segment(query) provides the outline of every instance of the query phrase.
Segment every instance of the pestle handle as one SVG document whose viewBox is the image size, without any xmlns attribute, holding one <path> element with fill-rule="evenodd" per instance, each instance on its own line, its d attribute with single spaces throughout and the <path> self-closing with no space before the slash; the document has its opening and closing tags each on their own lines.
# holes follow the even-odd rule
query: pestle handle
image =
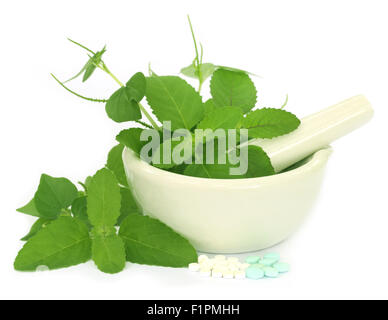
<svg viewBox="0 0 388 320">
<path fill-rule="evenodd" d="M 257 145 L 263 148 L 269 156 L 276 172 L 278 172 L 292 165 L 310 155 L 316 151 L 328 145 L 335 140 L 349 133 L 367 123 L 373 117 L 373 110 L 368 100 L 362 94 L 348 99 L 302 119 L 299 128 L 289 134 L 273 139 L 256 139 L 251 141 L 250 144 Z"/>
</svg>

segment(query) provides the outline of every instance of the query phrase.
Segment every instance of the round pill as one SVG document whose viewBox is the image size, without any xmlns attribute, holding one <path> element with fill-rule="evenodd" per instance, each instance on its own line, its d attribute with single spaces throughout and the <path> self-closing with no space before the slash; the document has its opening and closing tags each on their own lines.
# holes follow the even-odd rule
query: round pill
<svg viewBox="0 0 388 320">
<path fill-rule="evenodd" d="M 271 252 L 273 253 L 268 253 L 264 255 L 264 258 L 275 259 L 277 263 L 279 261 L 280 257 L 281 256 L 277 253 Z"/>
<path fill-rule="evenodd" d="M 247 278 L 251 279 L 255 279 L 255 280 L 263 278 L 265 274 L 263 270 L 260 268 L 254 266 L 250 266 L 245 270 L 245 274 Z"/>
<path fill-rule="evenodd" d="M 245 260 L 245 262 L 250 264 L 254 264 L 259 262 L 260 258 L 259 256 L 248 256 Z"/>
<path fill-rule="evenodd" d="M 267 266 L 271 266 L 277 262 L 279 260 L 272 258 L 264 258 L 260 260 L 260 264 Z"/>
<path fill-rule="evenodd" d="M 245 271 L 243 271 L 239 270 L 241 271 L 236 271 L 234 274 L 234 276 L 235 278 L 241 280 L 239 279 L 244 279 L 246 278 Z"/>
<path fill-rule="evenodd" d="M 223 273 L 223 277 L 226 279 L 233 279 L 234 277 L 234 272 L 229 270 L 225 270 Z"/>
<path fill-rule="evenodd" d="M 288 272 L 290 268 L 289 265 L 290 264 L 279 262 L 277 263 L 275 263 L 272 267 L 276 269 L 279 273 L 284 273 Z"/>
<path fill-rule="evenodd" d="M 254 264 L 250 265 L 250 266 L 262 269 L 264 269 L 266 266 L 260 263 L 258 263 Z"/>
<path fill-rule="evenodd" d="M 235 272 L 239 270 L 239 267 L 237 265 L 231 264 L 232 265 L 228 265 L 228 269 L 233 272 Z"/>
<path fill-rule="evenodd" d="M 200 263 L 204 261 L 209 259 L 207 255 L 201 255 L 199 256 L 198 257 L 198 263 Z"/>
<path fill-rule="evenodd" d="M 264 272 L 266 277 L 273 278 L 274 278 L 278 277 L 279 273 L 275 268 L 271 267 L 266 267 L 265 269 L 264 267 Z"/>
<path fill-rule="evenodd" d="M 228 265 L 226 264 L 220 264 L 216 263 L 213 267 L 213 269 L 227 269 L 228 267 Z"/>
<path fill-rule="evenodd" d="M 200 268 L 200 265 L 197 263 L 190 263 L 188 267 L 189 269 L 189 271 L 194 272 L 198 272 Z"/>
<path fill-rule="evenodd" d="M 210 259 L 206 260 L 203 262 L 210 266 L 214 266 L 216 262 L 216 260 L 214 259 Z"/>
<path fill-rule="evenodd" d="M 221 271 L 219 270 L 213 270 L 211 274 L 212 277 L 215 278 L 222 278 L 222 274 L 223 275 Z"/>
<path fill-rule="evenodd" d="M 250 264 L 248 263 L 239 263 L 238 265 L 241 270 L 244 270 L 250 266 Z"/>
<path fill-rule="evenodd" d="M 211 270 L 207 268 L 201 268 L 199 271 L 200 275 L 203 277 L 209 277 L 211 274 Z"/>
</svg>

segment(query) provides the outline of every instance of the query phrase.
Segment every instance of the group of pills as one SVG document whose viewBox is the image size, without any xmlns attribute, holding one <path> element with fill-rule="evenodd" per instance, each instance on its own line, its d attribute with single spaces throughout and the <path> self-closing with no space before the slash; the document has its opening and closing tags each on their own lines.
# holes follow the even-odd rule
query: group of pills
<svg viewBox="0 0 388 320">
<path fill-rule="evenodd" d="M 229 279 L 243 279 L 248 278 L 257 280 L 265 277 L 270 278 L 276 278 L 279 274 L 284 273 L 289 271 L 289 265 L 286 263 L 280 262 L 280 256 L 276 253 L 267 253 L 263 257 L 257 256 L 248 256 L 245 260 L 245 262 L 240 262 L 237 257 L 226 257 L 222 255 L 217 255 L 211 259 L 206 255 L 200 255 L 198 258 L 198 262 L 189 264 L 189 271 L 195 272 L 199 272 L 200 275 L 204 277 L 222 278 Z"/>
</svg>

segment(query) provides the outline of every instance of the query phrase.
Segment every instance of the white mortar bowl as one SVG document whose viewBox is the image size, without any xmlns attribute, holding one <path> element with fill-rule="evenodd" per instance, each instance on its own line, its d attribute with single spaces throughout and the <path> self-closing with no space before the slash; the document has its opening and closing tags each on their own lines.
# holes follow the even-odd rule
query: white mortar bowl
<svg viewBox="0 0 388 320">
<path fill-rule="evenodd" d="M 125 148 L 123 154 L 124 165 L 128 181 L 136 200 L 146 214 L 160 220 L 188 239 L 198 251 L 213 253 L 239 253 L 260 250 L 271 246 L 282 241 L 298 228 L 306 215 L 312 208 L 320 190 L 325 167 L 332 151 L 329 147 L 315 152 L 304 164 L 292 170 L 267 177 L 244 179 L 211 179 L 191 177 L 168 172 L 154 167 L 141 160 L 129 149 Z"/>
</svg>

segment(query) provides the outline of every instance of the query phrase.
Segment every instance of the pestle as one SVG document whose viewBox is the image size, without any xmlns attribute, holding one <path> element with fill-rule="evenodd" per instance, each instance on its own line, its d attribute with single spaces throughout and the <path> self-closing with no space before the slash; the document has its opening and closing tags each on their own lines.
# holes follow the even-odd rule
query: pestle
<svg viewBox="0 0 388 320">
<path fill-rule="evenodd" d="M 255 139 L 250 141 L 249 144 L 260 146 L 268 155 L 276 172 L 279 172 L 312 154 L 317 151 L 327 146 L 335 140 L 345 135 L 367 123 L 373 117 L 373 110 L 368 100 L 362 94 L 348 99 L 302 119 L 300 125 L 296 130 L 289 134 L 272 139 Z"/>
</svg>

